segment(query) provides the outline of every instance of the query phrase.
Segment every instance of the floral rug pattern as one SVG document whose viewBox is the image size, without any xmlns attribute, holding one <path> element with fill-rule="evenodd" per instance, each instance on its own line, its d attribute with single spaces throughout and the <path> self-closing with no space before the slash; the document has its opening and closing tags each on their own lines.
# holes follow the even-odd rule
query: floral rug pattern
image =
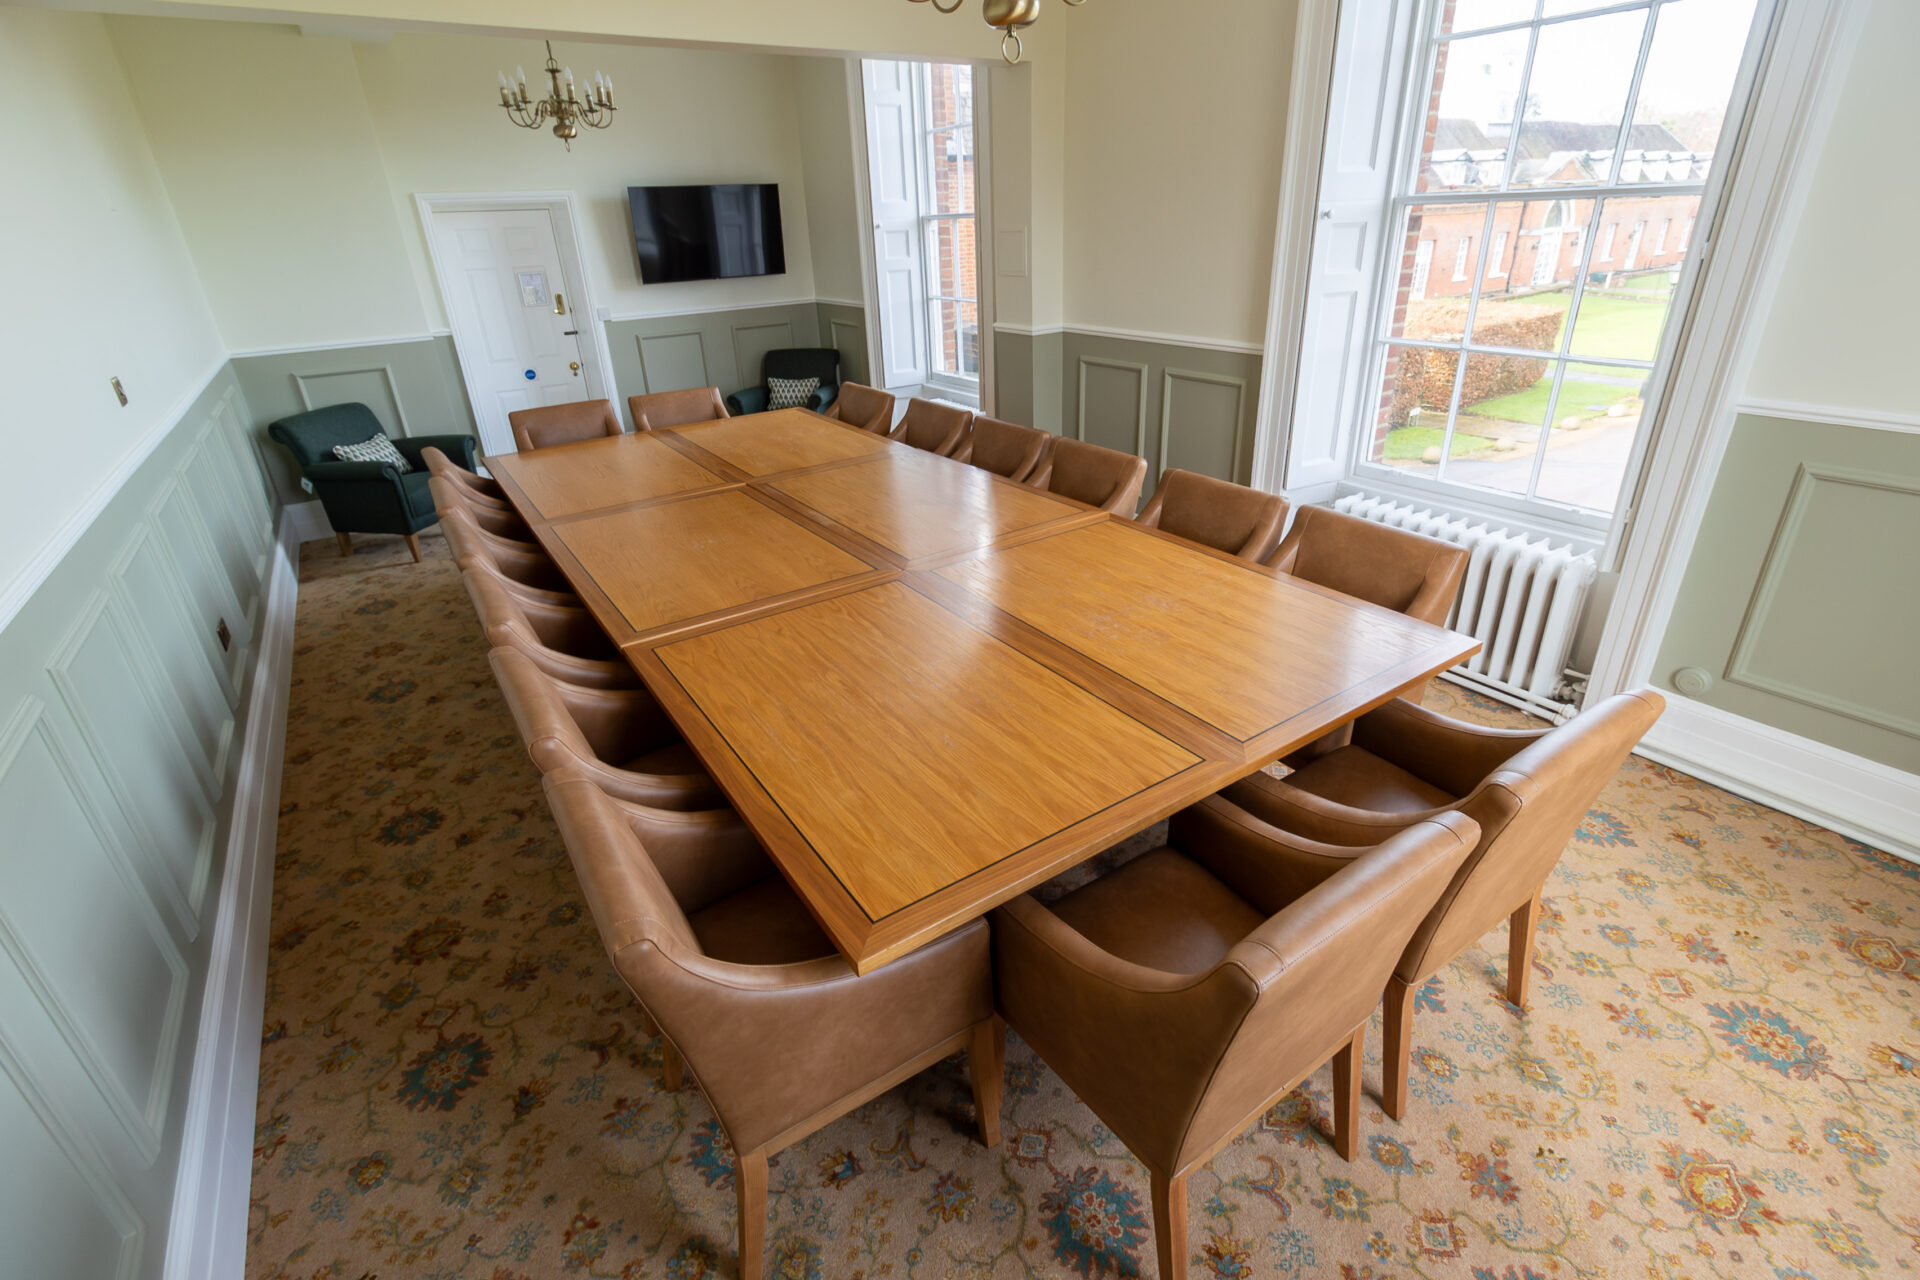
<svg viewBox="0 0 1920 1280">
<path fill-rule="evenodd" d="M 1411 1109 L 1401 1124 L 1378 1112 L 1378 1031 L 1370 1038 L 1360 1156 L 1349 1164 L 1332 1153 L 1327 1073 L 1310 1080 L 1190 1180 L 1189 1251 L 1197 1277 L 1326 1276 L 1346 1280 L 1748 1277 L 1805 1280 L 1914 1271 L 1920 1249 L 1920 868 L 1634 757 L 1599 800 L 1549 883 L 1530 1009 L 1504 1004 L 1505 930 L 1462 956 L 1418 996 Z M 310 543 L 303 565 L 277 862 L 248 1260 L 252 1278 L 726 1278 L 736 1274 L 732 1153 L 695 1086 L 663 1092 L 659 1051 L 602 953 L 442 540 L 428 537 L 426 563 L 413 565 L 397 540 L 366 540 L 351 559 Z M 1146 1173 L 1017 1037 L 1009 1042 L 1002 1146 L 978 1146 L 962 1059 L 947 1061 L 786 1151 L 772 1165 L 766 1271 L 780 1280 L 966 1277 L 1130 1277 L 1154 1271 Z M 1460 714 L 1504 723 L 1515 714 L 1440 683 L 1429 700 Z"/>
</svg>

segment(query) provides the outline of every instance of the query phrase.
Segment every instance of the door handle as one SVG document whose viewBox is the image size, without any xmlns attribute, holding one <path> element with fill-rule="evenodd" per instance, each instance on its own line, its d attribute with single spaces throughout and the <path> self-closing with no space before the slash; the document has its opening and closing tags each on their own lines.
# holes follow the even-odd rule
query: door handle
<svg viewBox="0 0 1920 1280">
<path fill-rule="evenodd" d="M 563 294 L 559 291 L 555 291 L 553 296 L 554 298 L 554 306 L 553 313 L 557 315 L 563 315 L 567 314 Z"/>
<path fill-rule="evenodd" d="M 581 364 L 576 361 L 569 363 L 569 367 L 573 376 L 580 376 Z"/>
</svg>

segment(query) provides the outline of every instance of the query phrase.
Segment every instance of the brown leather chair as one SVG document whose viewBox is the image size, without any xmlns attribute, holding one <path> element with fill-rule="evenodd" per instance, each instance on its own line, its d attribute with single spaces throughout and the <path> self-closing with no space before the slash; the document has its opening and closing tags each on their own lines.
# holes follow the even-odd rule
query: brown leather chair
<svg viewBox="0 0 1920 1280">
<path fill-rule="evenodd" d="M 1273 552 L 1280 541 L 1289 504 L 1281 497 L 1186 470 L 1171 469 L 1164 473 L 1154 495 L 1137 522 L 1257 563 Z"/>
<path fill-rule="evenodd" d="M 955 460 L 972 465 L 1017 482 L 1025 482 L 1043 462 L 1054 436 L 1045 431 L 984 416 L 976 416 L 966 440 L 953 455 Z"/>
<path fill-rule="evenodd" d="M 1324 507 L 1303 507 L 1296 512 L 1290 529 L 1266 564 L 1291 575 L 1435 625 L 1446 625 L 1469 558 L 1466 549 L 1439 539 L 1352 516 Z"/>
<path fill-rule="evenodd" d="M 517 449 L 523 452 L 588 440 L 620 436 L 624 431 L 612 402 L 602 399 L 531 408 L 509 412 L 508 419 Z"/>
<path fill-rule="evenodd" d="M 870 432 L 888 434 L 892 426 L 892 415 L 897 399 L 890 393 L 857 383 L 842 382 L 837 399 L 825 412 L 825 416 Z"/>
<path fill-rule="evenodd" d="M 1145 459 L 1075 439 L 1063 437 L 1056 440 L 1047 459 L 1027 482 L 1031 485 L 1122 516 L 1132 517 L 1136 512 L 1147 468 Z"/>
<path fill-rule="evenodd" d="M 445 453 L 432 445 L 421 449 L 422 462 L 427 466 L 430 476 L 454 481 L 473 504 L 508 513 L 515 511 L 497 480 L 480 476 L 453 462 Z"/>
<path fill-rule="evenodd" d="M 996 998 L 1006 1020 L 1149 1170 L 1161 1280 L 1181 1280 L 1187 1273 L 1185 1178 L 1331 1057 L 1333 1061 L 1335 1148 L 1349 1161 L 1356 1151 L 1364 1033 L 1394 960 L 1472 847 L 1478 831 L 1470 820 L 1451 812 L 1404 829 L 1368 852 L 1326 847 L 1278 831 L 1216 796 L 1174 816 L 1166 848 L 1149 852 L 1047 906 L 1025 895 L 992 914 Z"/>
<path fill-rule="evenodd" d="M 735 1151 L 741 1277 L 762 1276 L 769 1157 L 957 1050 L 967 1050 L 982 1142 L 997 1145 L 1004 1032 L 993 1011 L 988 926 L 978 919 L 862 977 L 843 959 L 734 813 L 669 813 L 623 804 L 604 794 L 589 775 L 570 766 L 546 775 L 544 788 L 608 956 L 667 1042 L 670 1068 L 683 1061 L 704 1092 Z"/>
<path fill-rule="evenodd" d="M 512 647 L 527 655 L 539 668 L 557 679 L 587 688 L 629 688 L 638 685 L 638 677 L 585 608 L 529 600 L 512 590 L 513 583 L 477 557 L 465 557 L 460 562 L 463 579 L 487 641 L 493 647 Z"/>
<path fill-rule="evenodd" d="M 580 769 L 616 798 L 657 809 L 696 810 L 725 806 L 725 797 L 657 701 L 643 688 L 606 689 L 573 685 L 550 675 L 518 648 L 496 647 L 489 656 L 495 677 L 533 761 L 543 774 L 568 766 Z"/>
<path fill-rule="evenodd" d="M 1541 889 L 1589 808 L 1666 705 L 1651 689 L 1613 696 L 1561 726 L 1545 730 L 1500 730 L 1447 718 L 1404 700 L 1394 700 L 1354 722 L 1353 741 L 1282 779 L 1261 772 L 1235 783 L 1221 793 L 1260 818 L 1303 837 L 1336 845 L 1371 845 L 1404 828 L 1446 813 L 1463 813 L 1480 826 L 1479 843 L 1401 954 L 1385 992 L 1383 1109 L 1396 1120 L 1405 1112 L 1414 996 L 1421 984 L 1505 919 L 1510 931 L 1506 999 L 1515 1006 L 1525 1006 Z"/>
<path fill-rule="evenodd" d="M 533 535 L 523 519 L 512 509 L 504 510 L 486 503 L 463 485 L 444 475 L 435 474 L 429 476 L 428 487 L 437 511 L 443 515 L 456 510 L 463 512 L 482 529 L 498 537 L 530 543 Z"/>
<path fill-rule="evenodd" d="M 717 386 L 630 396 L 627 402 L 637 431 L 653 430 L 729 418 Z"/>
<path fill-rule="evenodd" d="M 456 562 L 471 557 L 482 561 L 518 589 L 515 593 L 523 598 L 558 605 L 579 607 L 580 601 L 558 567 L 536 543 L 500 536 L 480 528 L 471 513 L 463 508 L 442 508 L 442 528 Z"/>
<path fill-rule="evenodd" d="M 972 412 L 963 408 L 935 403 L 915 397 L 910 399 L 907 411 L 899 423 L 889 434 L 890 439 L 942 456 L 951 456 L 963 443 L 974 417 Z"/>
</svg>

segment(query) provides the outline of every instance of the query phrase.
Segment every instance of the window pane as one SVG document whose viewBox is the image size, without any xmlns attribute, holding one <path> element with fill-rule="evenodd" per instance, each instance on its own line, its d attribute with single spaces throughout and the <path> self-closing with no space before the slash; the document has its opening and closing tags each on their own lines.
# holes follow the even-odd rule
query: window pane
<svg viewBox="0 0 1920 1280">
<path fill-rule="evenodd" d="M 1540 27 L 1514 160 L 1513 188 L 1608 181 L 1647 16 L 1638 10 Z"/>
<path fill-rule="evenodd" d="M 1634 128 L 1620 178 L 1621 182 L 1704 182 L 1724 125 L 1728 104 L 1753 17 L 1754 0 L 1682 0 L 1662 7 L 1636 104 Z"/>
<path fill-rule="evenodd" d="M 1372 461 L 1428 475 L 1436 474 L 1458 367 L 1458 352 L 1392 345 L 1388 350 L 1370 454 Z"/>
<path fill-rule="evenodd" d="M 1553 362 L 1543 359 L 1473 355 L 1468 357 L 1453 441 L 1444 479 L 1523 496 L 1531 481 L 1534 460 L 1552 389 Z"/>
<path fill-rule="evenodd" d="M 972 123 L 972 67 L 968 64 L 933 63 L 928 66 L 928 80 L 930 96 L 928 119 L 931 128 L 937 129 L 952 125 Z"/>
<path fill-rule="evenodd" d="M 980 339 L 977 304 L 972 302 L 934 301 L 932 305 L 934 368 L 936 372 L 965 377 L 977 377 L 979 373 Z"/>
<path fill-rule="evenodd" d="M 1459 0 L 1443 14 L 1443 20 L 1450 16 L 1451 23 L 1441 34 L 1449 32 L 1463 32 L 1530 19 L 1534 16 L 1535 0 Z"/>
<path fill-rule="evenodd" d="M 1589 267 L 1587 286 L 1569 349 L 1573 355 L 1652 361 L 1656 356 L 1678 282 L 1690 225 L 1699 207 L 1698 195 L 1608 200 L 1603 203 L 1598 244 Z"/>
<path fill-rule="evenodd" d="M 973 218 L 935 218 L 928 225 L 933 274 L 929 282 L 929 296 L 965 299 L 976 299 L 976 226 Z"/>
<path fill-rule="evenodd" d="M 933 210 L 937 213 L 972 213 L 975 209 L 973 131 L 970 126 L 932 134 L 929 140 L 932 171 L 932 188 Z"/>
<path fill-rule="evenodd" d="M 1481 257 L 1480 247 L 1485 227 L 1487 203 L 1414 206 L 1408 210 L 1401 265 L 1401 282 L 1390 319 L 1390 336 L 1458 341 L 1464 332 L 1467 302 Z"/>
<path fill-rule="evenodd" d="M 1448 41 L 1437 46 L 1434 100 L 1435 125 L 1424 141 L 1418 190 L 1497 187 L 1503 178 L 1507 134 L 1491 132 L 1492 123 L 1510 121 L 1518 98 L 1529 36 L 1526 28 L 1515 31 Z"/>
<path fill-rule="evenodd" d="M 1617 369 L 1598 374 L 1570 364 L 1554 411 L 1554 422 L 1536 490 L 1537 497 L 1607 513 L 1613 511 L 1641 419 L 1646 373 Z M 1597 376 L 1608 379 L 1604 383 L 1591 380 Z"/>
<path fill-rule="evenodd" d="M 1505 201 L 1496 206 L 1494 221 L 1495 258 L 1489 263 L 1473 325 L 1473 343 L 1554 352 L 1560 348 L 1593 206 L 1590 200 Z"/>
</svg>

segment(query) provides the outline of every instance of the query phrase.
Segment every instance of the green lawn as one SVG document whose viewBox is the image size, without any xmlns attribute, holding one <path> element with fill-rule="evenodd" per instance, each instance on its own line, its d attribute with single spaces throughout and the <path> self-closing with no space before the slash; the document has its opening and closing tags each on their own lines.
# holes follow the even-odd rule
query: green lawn
<svg viewBox="0 0 1920 1280">
<path fill-rule="evenodd" d="M 1494 418 L 1516 423 L 1537 424 L 1544 420 L 1552 387 L 1552 378 L 1549 374 L 1523 392 L 1482 402 L 1461 410 L 1485 418 Z M 1555 416 L 1557 420 L 1576 415 L 1587 419 L 1603 416 L 1610 405 L 1635 398 L 1633 388 L 1581 381 L 1569 376 L 1563 384 L 1559 403 Z"/>
<path fill-rule="evenodd" d="M 1421 461 L 1426 449 L 1439 446 L 1445 434 L 1444 428 L 1409 426 L 1390 431 L 1384 446 L 1384 459 L 1391 461 Z M 1450 456 L 1457 458 L 1479 454 L 1490 448 L 1490 442 L 1485 438 L 1456 432 L 1450 450 Z"/>
</svg>

